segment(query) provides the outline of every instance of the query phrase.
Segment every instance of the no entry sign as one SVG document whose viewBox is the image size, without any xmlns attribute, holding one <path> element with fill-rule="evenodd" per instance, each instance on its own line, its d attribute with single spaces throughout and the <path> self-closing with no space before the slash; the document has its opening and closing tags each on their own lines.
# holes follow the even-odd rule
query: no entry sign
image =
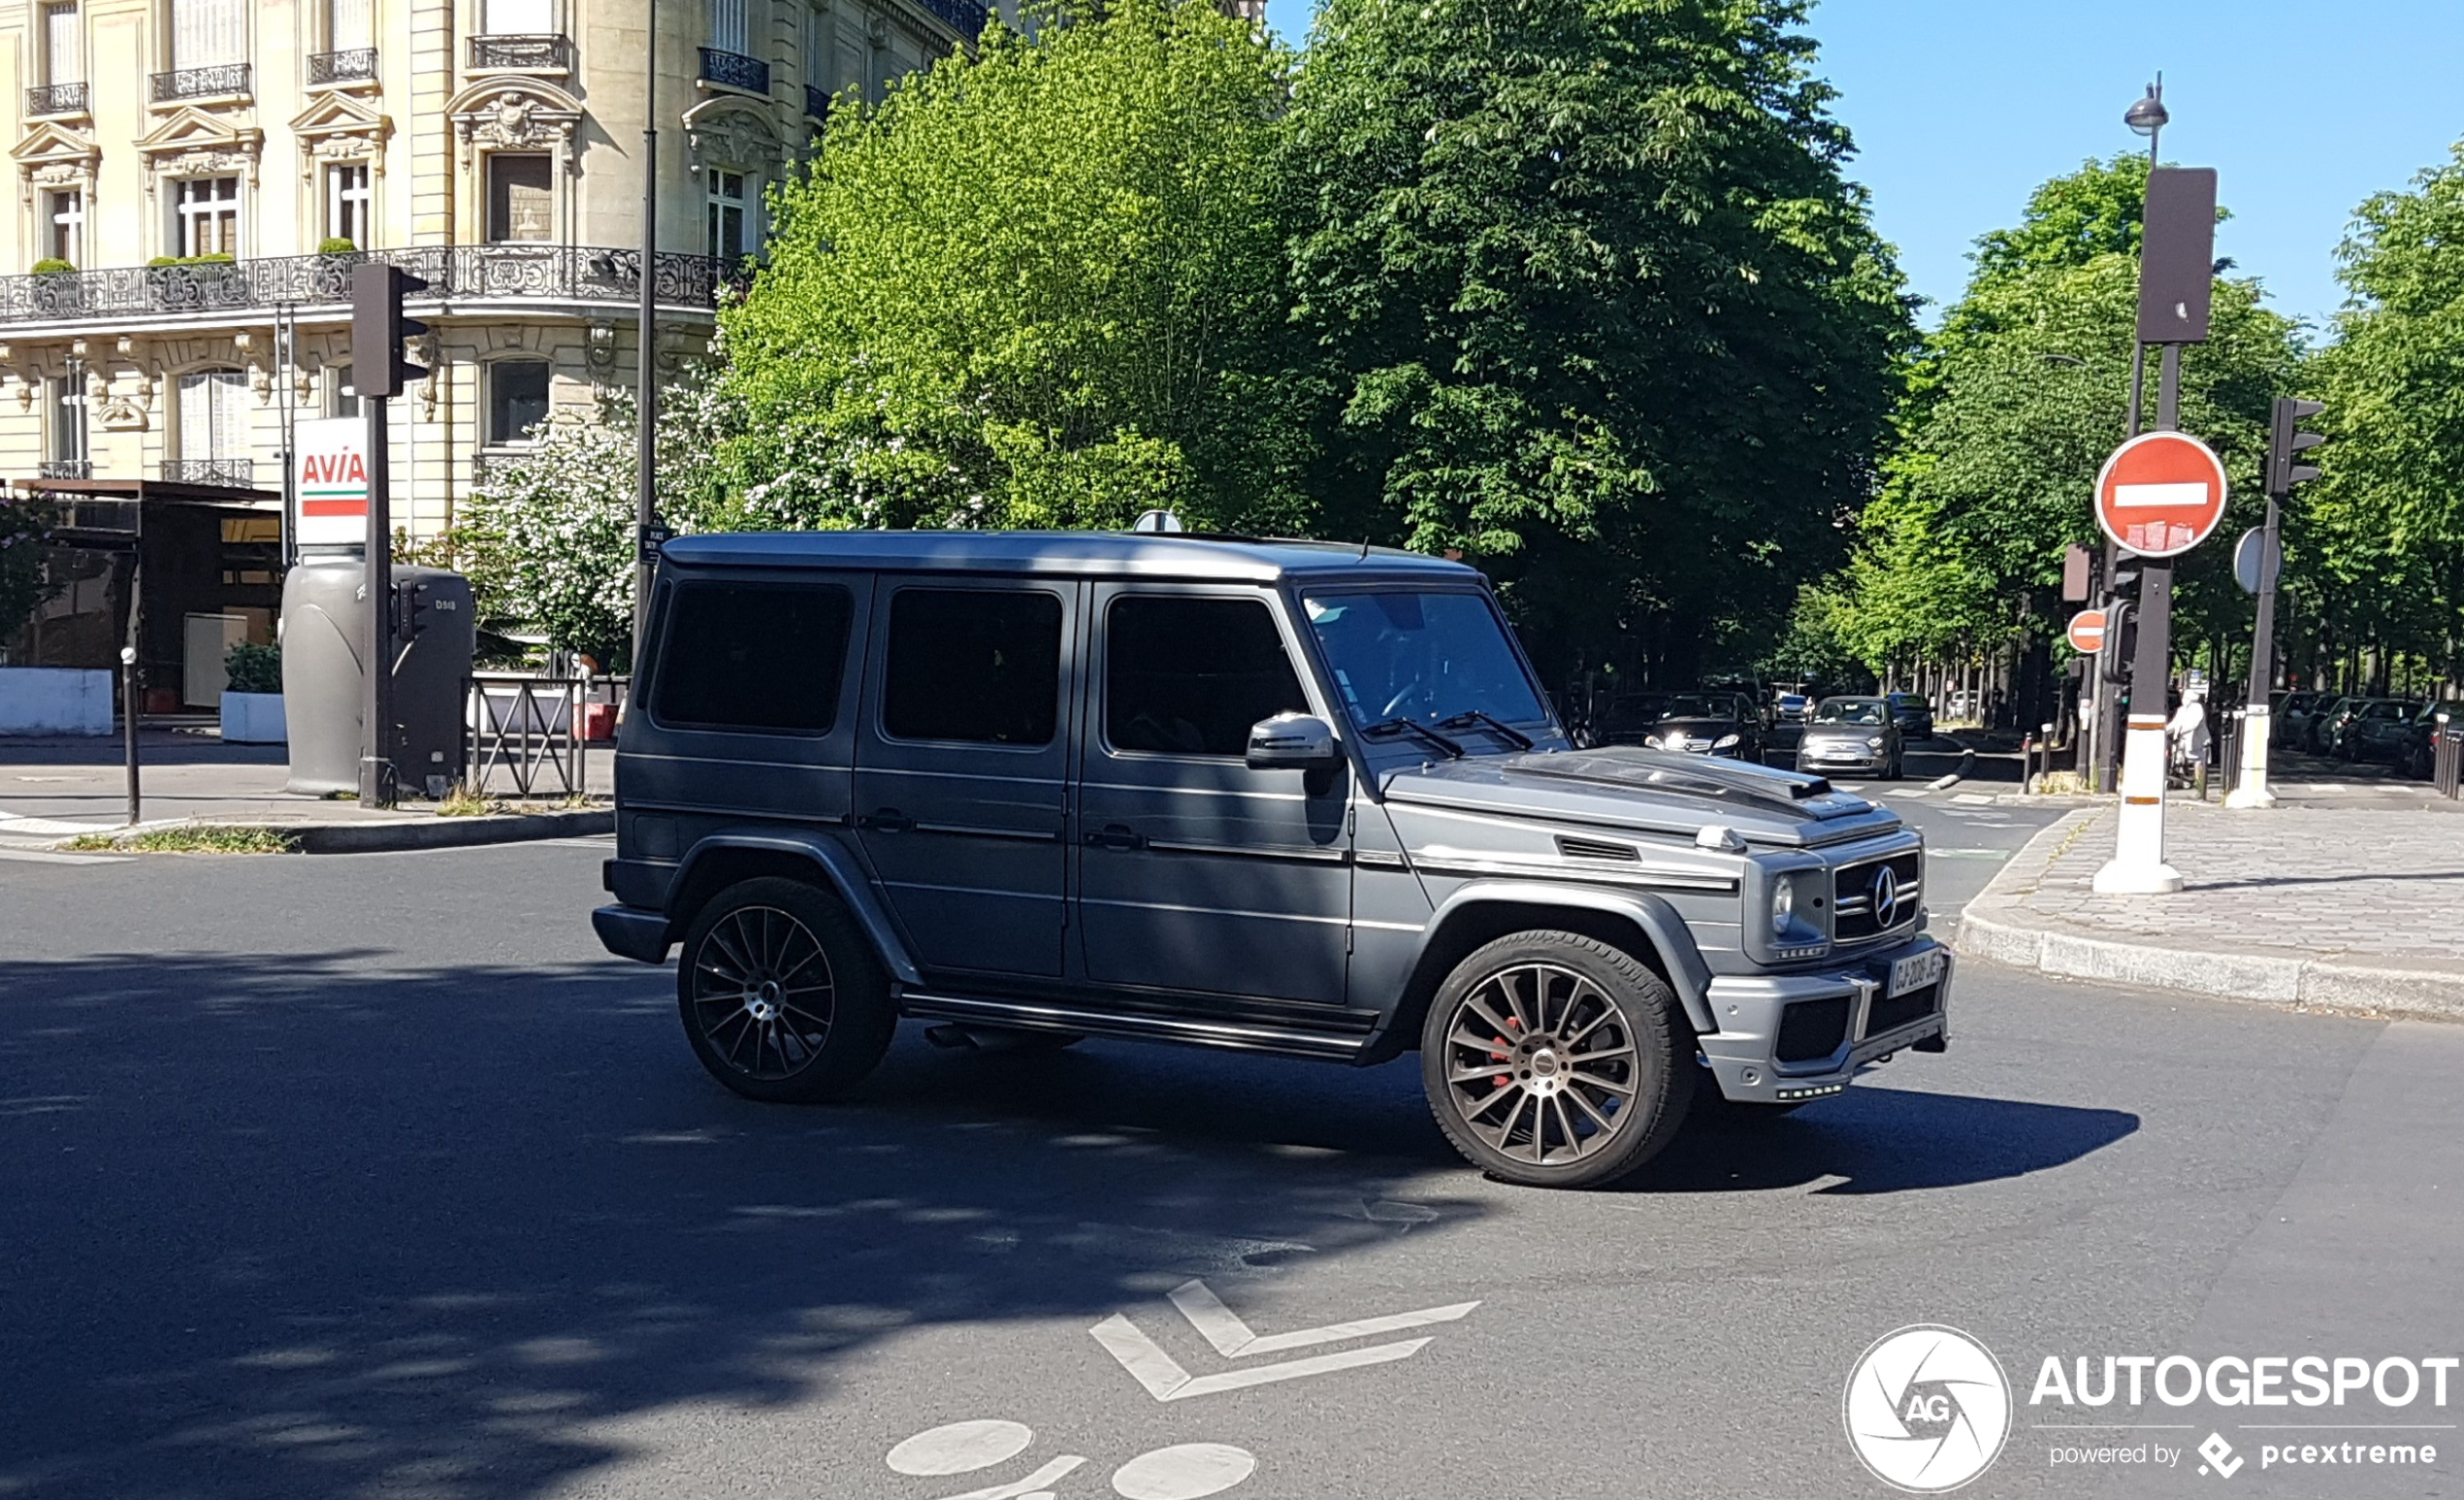
<svg viewBox="0 0 2464 1500">
<path fill-rule="evenodd" d="M 2107 629 L 2107 613 L 2101 609 L 2087 609 L 2079 612 L 2072 617 L 2067 629 L 2067 639 L 2074 650 L 2086 654 L 2093 654 L 2101 650 L 2106 640 Z"/>
<path fill-rule="evenodd" d="M 2186 552 L 2213 534 L 2223 517 L 2228 485 L 2221 459 L 2201 441 L 2178 432 L 2145 433 L 2123 443 L 2108 459 L 2097 478 L 2095 507 L 2100 529 L 2121 547 L 2143 556 L 2165 558 Z"/>
</svg>

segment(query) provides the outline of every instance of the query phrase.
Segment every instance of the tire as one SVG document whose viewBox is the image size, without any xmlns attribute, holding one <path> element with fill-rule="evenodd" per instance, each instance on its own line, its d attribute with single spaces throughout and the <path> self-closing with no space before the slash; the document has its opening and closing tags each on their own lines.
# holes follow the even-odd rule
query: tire
<svg viewBox="0 0 2464 1500">
<path fill-rule="evenodd" d="M 1611 1183 L 1640 1168 L 1669 1144 L 1685 1123 L 1696 1087 L 1693 1034 L 1668 984 L 1630 954 L 1596 940 L 1562 930 L 1534 930 L 1496 939 L 1465 958 L 1440 986 L 1422 1028 L 1423 1088 L 1440 1127 L 1462 1156 L 1493 1178 L 1533 1187 L 1590 1188 Z"/>
<path fill-rule="evenodd" d="M 730 1091 L 762 1102 L 814 1103 L 836 1099 L 873 1071 L 889 1046 L 896 1019 L 888 980 L 867 940 L 835 897 L 805 882 L 767 876 L 729 886 L 703 906 L 687 929 L 678 965 L 678 1005 L 687 1037 L 705 1068 Z"/>
</svg>

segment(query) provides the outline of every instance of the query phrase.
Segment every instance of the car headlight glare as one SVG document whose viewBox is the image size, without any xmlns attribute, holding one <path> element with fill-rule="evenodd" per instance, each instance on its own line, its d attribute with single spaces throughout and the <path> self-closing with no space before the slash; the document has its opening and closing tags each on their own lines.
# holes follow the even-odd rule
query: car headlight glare
<svg viewBox="0 0 2464 1500">
<path fill-rule="evenodd" d="M 1774 882 L 1770 912 L 1771 932 L 1774 938 L 1784 937 L 1792 926 L 1796 899 L 1796 881 L 1792 878 L 1783 875 Z"/>
<path fill-rule="evenodd" d="M 1656 734 L 1646 734 L 1643 740 L 1644 746 L 1650 748 L 1663 748 L 1662 736 Z"/>
<path fill-rule="evenodd" d="M 1884 739 L 1880 736 L 1871 736 L 1866 741 L 1866 747 L 1870 750 L 1880 750 L 1884 744 Z"/>
<path fill-rule="evenodd" d="M 1732 734 L 1721 737 L 1715 743 L 1714 749 L 1725 749 L 1733 747 L 1739 743 L 1739 735 Z"/>
</svg>

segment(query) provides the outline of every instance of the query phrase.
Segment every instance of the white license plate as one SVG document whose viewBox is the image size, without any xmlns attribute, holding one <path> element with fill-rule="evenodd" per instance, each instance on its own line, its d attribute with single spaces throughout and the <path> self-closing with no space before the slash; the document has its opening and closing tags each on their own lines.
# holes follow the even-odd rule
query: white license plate
<svg viewBox="0 0 2464 1500">
<path fill-rule="evenodd" d="M 1938 982 L 1944 973 L 1947 962 L 1947 951 L 1938 946 L 1925 952 L 1896 961 L 1892 967 L 1888 994 L 1889 997 L 1895 997 Z"/>
</svg>

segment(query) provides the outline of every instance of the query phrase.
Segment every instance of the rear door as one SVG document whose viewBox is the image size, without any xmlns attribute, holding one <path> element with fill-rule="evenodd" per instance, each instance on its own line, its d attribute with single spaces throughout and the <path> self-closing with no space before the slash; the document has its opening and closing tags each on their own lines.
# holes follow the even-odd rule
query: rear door
<svg viewBox="0 0 2464 1500">
<path fill-rule="evenodd" d="M 1283 711 L 1328 712 L 1304 689 L 1299 655 L 1270 599 L 1257 589 L 1121 584 L 1093 589 L 1094 637 L 1083 752 L 1079 847 L 1084 974 L 1095 983 L 1336 1004 L 1344 1000 L 1351 905 L 1349 771 L 1251 770 L 1244 761 L 1251 724 Z"/>
<path fill-rule="evenodd" d="M 975 974 L 1056 977 L 1062 973 L 1068 726 L 1080 584 L 971 576 L 962 582 L 884 576 L 878 586 L 852 799 L 859 841 L 920 964 Z"/>
</svg>

